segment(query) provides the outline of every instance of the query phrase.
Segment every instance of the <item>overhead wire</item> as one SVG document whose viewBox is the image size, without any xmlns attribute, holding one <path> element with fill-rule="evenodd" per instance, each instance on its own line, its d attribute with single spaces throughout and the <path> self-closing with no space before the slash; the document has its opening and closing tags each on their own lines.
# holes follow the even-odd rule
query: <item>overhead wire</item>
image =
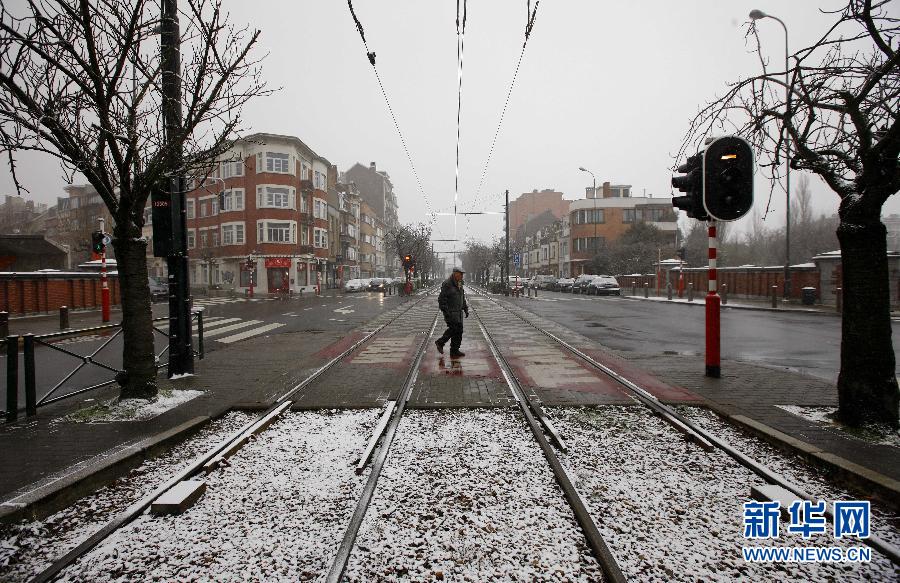
<svg viewBox="0 0 900 583">
<path fill-rule="evenodd" d="M 429 222 L 429 226 L 433 225 L 435 218 L 435 213 L 431 205 L 428 195 L 423 186 L 408 148 L 406 140 L 402 132 L 383 83 L 376 67 L 376 53 L 369 48 L 365 36 L 365 32 L 363 27 L 353 8 L 352 0 L 348 0 L 348 5 L 350 12 L 365 48 L 367 57 L 372 67 L 394 125 L 400 139 L 402 146 L 411 168 L 419 190 L 427 207 L 427 210 L 431 217 Z"/>
<path fill-rule="evenodd" d="M 472 203 L 473 209 L 481 194 L 481 192 L 493 154 L 495 147 L 509 104 L 511 95 L 514 88 L 525 52 L 535 21 L 539 3 L 539 0 L 536 1 L 532 10 L 530 0 L 527 1 L 527 17 L 525 31 L 525 37 L 517 62 L 512 80 L 508 89 L 505 102 L 490 146 L 489 153 L 484 165 L 480 180 L 473 199 Z"/>
<path fill-rule="evenodd" d="M 457 217 L 459 194 L 459 158 L 461 134 L 461 105 L 463 73 L 464 44 L 467 15 L 467 0 L 462 0 L 462 23 L 460 23 L 460 0 L 457 0 L 456 30 L 457 36 L 457 51 L 458 95 L 456 145 L 455 178 L 454 204 L 453 208 L 454 216 L 454 238 L 458 238 L 457 227 Z"/>
</svg>

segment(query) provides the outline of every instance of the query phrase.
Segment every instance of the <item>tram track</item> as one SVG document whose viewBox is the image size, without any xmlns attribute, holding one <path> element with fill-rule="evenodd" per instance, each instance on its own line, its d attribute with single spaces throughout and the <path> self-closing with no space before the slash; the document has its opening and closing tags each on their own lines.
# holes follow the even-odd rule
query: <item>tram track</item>
<svg viewBox="0 0 900 583">
<path fill-rule="evenodd" d="M 689 440 L 708 452 L 714 449 L 721 451 L 767 483 L 782 488 L 799 499 L 816 502 L 817 498 L 775 471 L 736 448 L 674 410 L 639 385 L 622 374 L 599 362 L 581 350 L 495 299 L 486 290 L 474 288 L 478 295 L 512 315 L 553 342 L 552 343 L 617 383 L 638 403 L 650 409 L 653 413 L 683 434 Z M 874 535 L 859 541 L 887 557 L 894 566 L 900 566 L 900 548 Z M 826 509 L 825 514 L 829 522 L 833 522 L 834 517 L 830 509 Z"/>
<path fill-rule="evenodd" d="M 156 500 L 179 484 L 203 472 L 211 472 L 253 438 L 271 425 L 291 407 L 293 398 L 349 356 L 355 354 L 364 346 L 423 302 L 434 289 L 426 289 L 419 293 L 422 297 L 386 322 L 379 325 L 276 399 L 274 403 L 245 424 L 172 475 L 149 494 L 136 501 L 73 548 L 52 562 L 49 566 L 28 580 L 32 583 L 42 583 L 52 581 L 67 568 L 89 552 L 115 532 L 127 525 L 148 509 Z"/>
</svg>

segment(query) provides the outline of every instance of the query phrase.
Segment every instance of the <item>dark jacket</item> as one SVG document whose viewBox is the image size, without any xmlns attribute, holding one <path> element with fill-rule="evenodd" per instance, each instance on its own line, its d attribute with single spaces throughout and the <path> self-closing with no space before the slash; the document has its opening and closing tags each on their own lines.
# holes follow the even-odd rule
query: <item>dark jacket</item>
<svg viewBox="0 0 900 583">
<path fill-rule="evenodd" d="M 462 322 L 462 312 L 468 312 L 468 307 L 465 298 L 465 294 L 462 284 L 457 284 L 451 277 L 443 282 L 438 299 L 439 308 L 443 313 L 448 323 L 453 322 Z"/>
</svg>

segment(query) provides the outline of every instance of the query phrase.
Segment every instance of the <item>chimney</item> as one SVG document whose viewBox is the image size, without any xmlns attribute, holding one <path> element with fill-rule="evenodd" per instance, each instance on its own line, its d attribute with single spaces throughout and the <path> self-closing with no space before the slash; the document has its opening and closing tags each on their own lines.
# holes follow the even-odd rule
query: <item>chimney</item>
<svg viewBox="0 0 900 583">
<path fill-rule="evenodd" d="M 376 171 L 376 164 L 373 160 L 371 163 L 370 161 L 370 170 L 375 171 Z"/>
<path fill-rule="evenodd" d="M 609 198 L 613 195 L 612 194 L 609 181 L 603 183 L 602 188 L 602 197 L 605 198 Z"/>
</svg>

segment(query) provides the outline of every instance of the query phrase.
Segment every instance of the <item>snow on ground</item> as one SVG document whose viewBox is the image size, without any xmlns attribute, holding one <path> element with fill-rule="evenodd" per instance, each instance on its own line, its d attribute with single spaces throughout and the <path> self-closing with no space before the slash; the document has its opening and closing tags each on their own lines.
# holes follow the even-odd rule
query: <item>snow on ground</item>
<svg viewBox="0 0 900 583">
<path fill-rule="evenodd" d="M 149 401 L 145 399 L 113 399 L 102 404 L 91 406 L 64 417 L 60 421 L 67 422 L 103 423 L 121 421 L 141 421 L 151 419 L 163 413 L 195 398 L 203 394 L 200 390 L 174 390 L 161 392 L 156 399 Z"/>
<path fill-rule="evenodd" d="M 326 570 L 337 548 L 365 477 L 355 476 L 354 465 L 378 416 L 379 410 L 289 413 L 228 459 L 230 465 L 208 474 L 206 494 L 183 515 L 158 517 L 146 514 L 112 535 L 63 574 L 61 581 L 101 581 L 124 580 L 170 581 L 197 580 L 234 581 L 259 580 L 297 581 L 314 579 Z"/>
<path fill-rule="evenodd" d="M 816 535 L 807 541 L 798 535 L 788 535 L 783 524 L 781 537 L 774 541 L 749 541 L 743 538 L 743 503 L 749 500 L 750 486 L 764 482 L 718 449 L 710 454 L 684 440 L 679 433 L 642 407 L 557 408 L 549 410 L 570 449 L 565 461 L 577 479 L 576 484 L 628 579 L 644 581 L 762 581 L 777 580 L 812 581 L 896 580 L 900 572 L 876 552 L 870 564 L 831 563 L 783 564 L 745 562 L 741 554 L 741 546 L 859 546 L 856 541 L 837 541 L 829 534 Z"/>
<path fill-rule="evenodd" d="M 151 492 L 186 463 L 209 449 L 253 418 L 250 414 L 237 412 L 227 415 L 208 424 L 197 433 L 170 450 L 163 456 L 147 460 L 120 479 L 41 521 L 23 521 L 14 525 L 0 525 L 0 581 L 24 581 L 50 565 L 52 561 L 74 547 L 132 503 Z"/>
<path fill-rule="evenodd" d="M 404 416 L 371 505 L 362 526 L 347 569 L 347 581 L 399 580 L 504 581 L 599 581 L 603 576 L 540 450 L 519 411 L 504 409 L 462 409 L 434 411 L 410 411 Z"/>
<path fill-rule="evenodd" d="M 800 458 L 788 455 L 762 440 L 744 433 L 725 422 L 713 412 L 705 408 L 693 407 L 682 407 L 679 411 L 693 422 L 734 446 L 745 454 L 768 467 L 805 491 L 823 500 L 851 500 L 868 499 L 864 496 L 844 489 L 828 480 L 826 471 L 818 467 L 809 464 Z M 871 527 L 874 534 L 900 548 L 900 515 L 874 502 L 872 506 Z"/>
<path fill-rule="evenodd" d="M 806 419 L 815 423 L 823 424 L 830 428 L 841 432 L 844 437 L 850 437 L 881 445 L 887 445 L 900 448 L 900 430 L 893 428 L 886 424 L 880 424 L 874 423 L 865 425 L 860 428 L 852 428 L 835 421 L 833 416 L 837 412 L 837 408 L 825 407 L 805 407 L 789 405 L 775 405 L 792 414 Z"/>
</svg>

